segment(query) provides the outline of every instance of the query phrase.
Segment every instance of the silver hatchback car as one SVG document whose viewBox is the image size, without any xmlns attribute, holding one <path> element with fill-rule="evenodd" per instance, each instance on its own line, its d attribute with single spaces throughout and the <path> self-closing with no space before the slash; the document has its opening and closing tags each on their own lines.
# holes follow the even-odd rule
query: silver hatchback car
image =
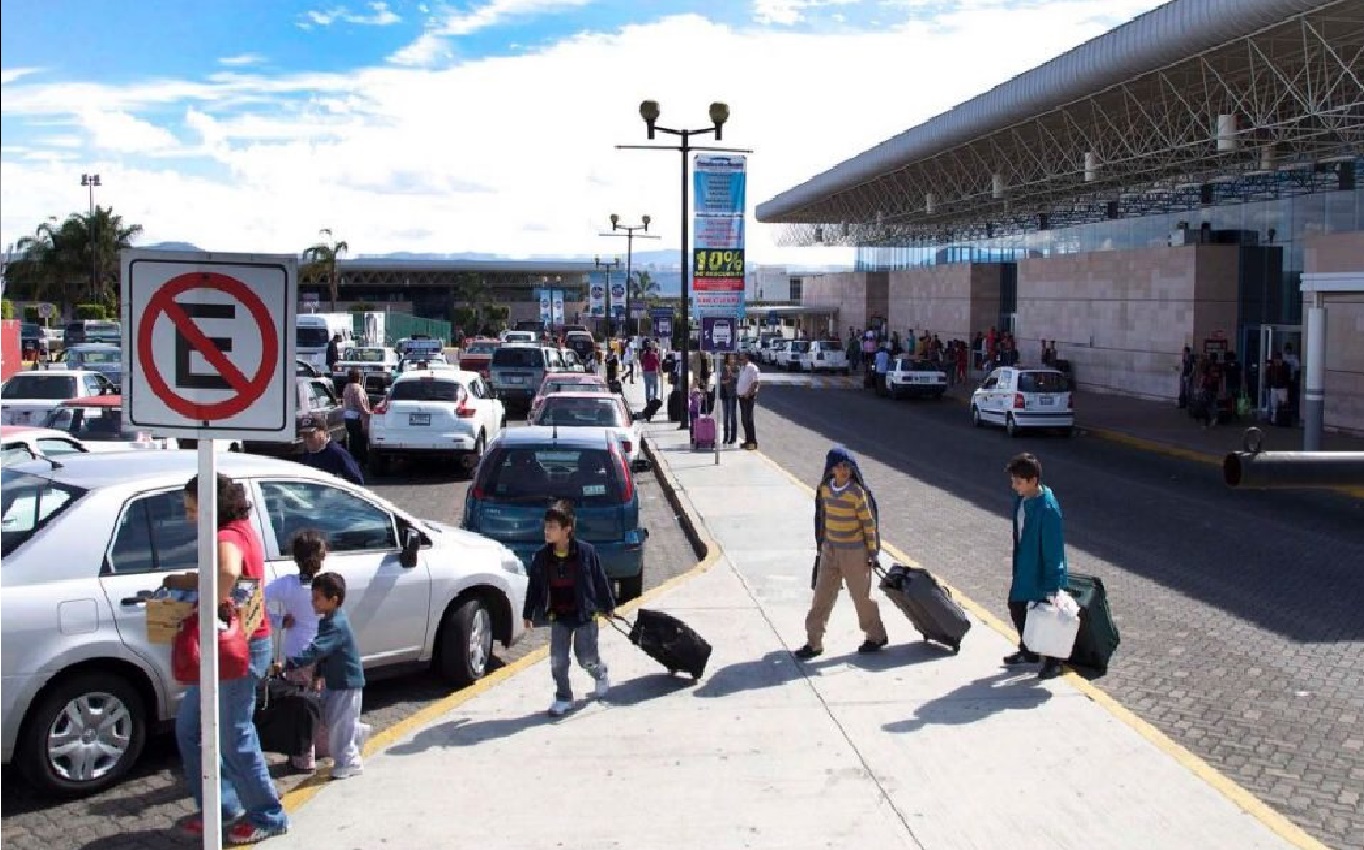
<svg viewBox="0 0 1364 850">
<path fill-rule="evenodd" d="M 174 716 L 181 691 L 170 674 L 169 646 L 148 641 L 144 601 L 167 573 L 196 569 L 196 528 L 184 513 L 181 492 L 198 467 L 195 451 L 74 455 L 5 466 L 0 477 L 0 578 L 0 725 L 5 763 L 13 762 L 32 785 L 51 794 L 87 794 L 114 784 L 136 762 L 149 732 Z M 248 487 L 253 519 L 265 545 L 268 579 L 295 571 L 288 549 L 293 534 L 307 527 L 322 532 L 330 549 L 325 568 L 343 574 L 348 588 L 346 604 L 367 670 L 429 664 L 457 687 L 479 679 L 488 668 L 494 639 L 510 647 L 522 634 L 525 568 L 510 548 L 480 535 L 414 517 L 362 488 L 297 463 L 232 453 L 219 458 L 220 470 Z"/>
</svg>

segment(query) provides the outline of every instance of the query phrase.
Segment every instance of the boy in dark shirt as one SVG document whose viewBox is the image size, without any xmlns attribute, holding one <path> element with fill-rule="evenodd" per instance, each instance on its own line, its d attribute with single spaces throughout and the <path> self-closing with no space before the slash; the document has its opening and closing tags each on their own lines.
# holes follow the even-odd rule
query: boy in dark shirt
<svg viewBox="0 0 1364 850">
<path fill-rule="evenodd" d="M 570 646 L 581 666 L 595 679 L 595 695 L 601 699 L 609 690 L 608 668 L 599 657 L 597 613 L 613 615 L 615 606 L 612 589 L 594 547 L 574 536 L 574 510 L 571 502 L 559 499 L 544 514 L 544 535 L 546 543 L 532 558 L 523 615 L 527 629 L 537 621 L 548 620 L 551 627 L 550 658 L 556 693 L 548 714 L 557 718 L 571 710 L 573 698 L 570 676 Z"/>
</svg>

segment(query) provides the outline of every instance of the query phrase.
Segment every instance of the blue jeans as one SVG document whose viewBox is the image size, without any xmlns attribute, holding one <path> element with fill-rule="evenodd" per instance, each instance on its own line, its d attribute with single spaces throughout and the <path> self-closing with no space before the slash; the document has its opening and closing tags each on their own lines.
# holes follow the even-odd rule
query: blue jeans
<svg viewBox="0 0 1364 850">
<path fill-rule="evenodd" d="M 224 821 L 244 817 L 253 825 L 272 830 L 286 827 L 287 818 L 268 770 L 253 721 L 257 683 L 264 678 L 272 657 L 272 641 L 269 637 L 250 641 L 250 670 L 247 676 L 233 680 L 219 682 L 219 710 L 221 801 Z M 187 687 L 176 718 L 176 736 L 186 776 L 197 807 L 201 810 L 203 804 L 200 743 L 201 735 L 200 686 Z"/>
<path fill-rule="evenodd" d="M 599 626 L 594 620 L 581 626 L 573 627 L 555 622 L 551 625 L 550 646 L 550 663 L 552 676 L 556 687 L 555 699 L 570 702 L 573 698 L 570 677 L 570 648 L 580 664 L 594 680 L 599 680 L 608 675 L 607 666 L 601 661 L 598 646 Z"/>
<path fill-rule="evenodd" d="M 736 441 L 738 425 L 737 396 L 721 397 L 723 432 L 723 443 L 731 443 Z"/>
<path fill-rule="evenodd" d="M 659 398 L 659 372 L 643 372 L 643 374 L 646 402 Z"/>
</svg>

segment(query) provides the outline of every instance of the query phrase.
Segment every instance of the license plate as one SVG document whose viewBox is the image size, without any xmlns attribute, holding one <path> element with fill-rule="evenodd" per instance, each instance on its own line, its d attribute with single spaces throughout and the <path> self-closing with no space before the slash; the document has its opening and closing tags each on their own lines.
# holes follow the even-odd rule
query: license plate
<svg viewBox="0 0 1364 850">
<path fill-rule="evenodd" d="M 409 425 L 416 426 L 429 426 L 431 417 L 429 413 L 411 413 L 409 416 Z"/>
<path fill-rule="evenodd" d="M 1039 397 L 1039 404 L 1043 406 L 1050 406 L 1054 405 L 1054 397 L 1049 395 L 1044 395 Z"/>
<path fill-rule="evenodd" d="M 506 380 L 508 384 L 522 384 L 525 380 L 520 376 L 507 376 Z"/>
</svg>

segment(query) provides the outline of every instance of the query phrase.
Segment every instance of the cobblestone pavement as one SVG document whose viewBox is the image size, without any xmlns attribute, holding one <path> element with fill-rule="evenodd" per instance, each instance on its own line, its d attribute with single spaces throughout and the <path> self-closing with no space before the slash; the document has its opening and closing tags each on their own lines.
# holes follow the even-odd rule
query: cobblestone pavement
<svg viewBox="0 0 1364 850">
<path fill-rule="evenodd" d="M 1111 671 L 1094 684 L 1333 848 L 1364 849 L 1364 607 L 1364 503 L 1328 493 L 1230 491 L 1211 466 L 1173 460 L 1091 438 L 1037 435 L 1012 440 L 999 430 L 974 430 L 962 406 L 945 402 L 892 402 L 861 391 L 841 391 L 831 398 L 803 388 L 770 387 L 763 394 L 756 419 L 762 451 L 806 482 L 817 480 L 828 445 L 841 442 L 857 453 L 878 499 L 886 539 L 1005 620 L 1010 551 L 1010 492 L 1003 468 L 1014 452 L 1029 451 L 1038 455 L 1064 509 L 1070 569 L 1102 577 L 1123 637 Z M 890 621 L 892 640 L 911 638 L 911 627 Z"/>
<path fill-rule="evenodd" d="M 26 793 L 16 773 L 6 768 L 0 788 L 0 842 L 6 850 L 155 850 L 200 846 L 198 842 L 182 837 L 173 825 L 192 810 L 186 787 L 178 775 L 178 756 L 172 736 L 160 735 L 151 740 L 135 773 L 121 784 L 89 799 L 63 802 L 36 799 Z M 646 590 L 692 568 L 698 561 L 672 510 L 655 475 L 642 473 L 638 478 L 643 520 L 650 533 L 645 579 Z M 451 471 L 438 469 L 423 475 L 404 475 L 381 480 L 372 487 L 379 495 L 424 518 L 457 523 L 467 485 Z M 387 728 L 451 693 L 450 688 L 433 675 L 417 674 L 373 682 L 366 689 L 364 719 L 378 729 Z M 498 647 L 500 663 L 509 663 L 547 643 L 544 629 L 536 629 L 509 652 Z M 302 777 L 285 774 L 283 760 L 273 756 L 278 786 L 285 791 L 302 782 Z M 552 686 L 546 677 L 546 700 L 552 696 Z"/>
</svg>

